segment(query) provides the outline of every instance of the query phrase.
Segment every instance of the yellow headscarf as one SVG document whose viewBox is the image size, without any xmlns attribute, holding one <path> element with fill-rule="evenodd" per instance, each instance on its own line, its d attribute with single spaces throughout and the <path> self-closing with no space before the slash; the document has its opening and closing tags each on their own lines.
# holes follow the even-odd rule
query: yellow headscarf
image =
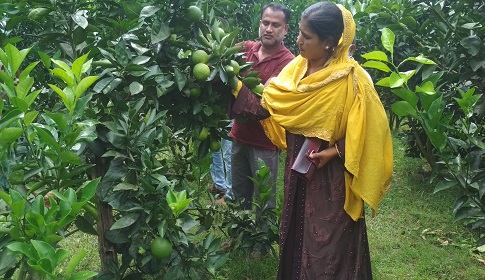
<svg viewBox="0 0 485 280">
<path fill-rule="evenodd" d="M 326 67 L 304 78 L 307 68 L 307 60 L 300 55 L 287 65 L 277 77 L 272 79 L 263 92 L 262 104 L 272 115 L 261 122 L 268 137 L 281 149 L 286 149 L 285 130 L 308 137 L 316 137 L 328 141 L 331 146 L 338 140 L 345 137 L 345 168 L 346 198 L 344 209 L 354 220 L 358 220 L 363 212 L 363 200 L 375 210 L 389 188 L 393 165 L 392 142 L 386 113 L 370 79 L 360 65 L 348 56 L 348 50 L 355 34 L 355 24 L 351 13 L 339 4 L 345 24 L 343 34 Z"/>
</svg>

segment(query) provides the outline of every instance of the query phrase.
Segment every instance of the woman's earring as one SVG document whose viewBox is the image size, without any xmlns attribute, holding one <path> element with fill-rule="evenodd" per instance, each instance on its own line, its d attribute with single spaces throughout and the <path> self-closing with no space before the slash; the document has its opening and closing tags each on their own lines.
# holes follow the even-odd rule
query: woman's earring
<svg viewBox="0 0 485 280">
<path fill-rule="evenodd" d="M 331 47 L 327 45 L 325 48 L 327 50 L 331 49 L 329 48 Z"/>
</svg>

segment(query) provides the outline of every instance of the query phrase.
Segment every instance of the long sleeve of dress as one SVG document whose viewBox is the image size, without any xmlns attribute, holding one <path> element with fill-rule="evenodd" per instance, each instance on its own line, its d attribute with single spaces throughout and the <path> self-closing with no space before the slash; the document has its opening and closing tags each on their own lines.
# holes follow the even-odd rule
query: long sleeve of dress
<svg viewBox="0 0 485 280">
<path fill-rule="evenodd" d="M 261 120 L 269 117 L 270 116 L 269 112 L 262 107 L 261 104 L 260 98 L 256 97 L 244 84 L 239 92 L 237 96 L 231 103 L 229 107 L 229 114 L 230 118 L 241 117 L 250 119 L 255 120 Z"/>
</svg>

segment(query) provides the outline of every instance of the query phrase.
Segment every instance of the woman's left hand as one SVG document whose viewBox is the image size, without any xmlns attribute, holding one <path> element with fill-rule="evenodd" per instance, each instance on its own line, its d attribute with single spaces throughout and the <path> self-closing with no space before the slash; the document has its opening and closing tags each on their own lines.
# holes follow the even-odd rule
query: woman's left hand
<svg viewBox="0 0 485 280">
<path fill-rule="evenodd" d="M 319 152 L 310 154 L 309 157 L 312 159 L 318 159 L 319 161 L 319 165 L 318 163 L 317 168 L 320 168 L 326 165 L 330 160 L 336 156 L 338 156 L 338 152 L 335 146 L 331 146 L 333 147 L 329 147 Z"/>
</svg>

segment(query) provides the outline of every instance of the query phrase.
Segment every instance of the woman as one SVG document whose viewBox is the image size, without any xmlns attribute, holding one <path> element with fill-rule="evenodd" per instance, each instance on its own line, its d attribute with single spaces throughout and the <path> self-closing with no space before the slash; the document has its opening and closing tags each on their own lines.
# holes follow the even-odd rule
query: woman
<svg viewBox="0 0 485 280">
<path fill-rule="evenodd" d="M 348 50 L 355 34 L 355 24 L 349 11 L 341 6 L 326 2 L 321 2 L 308 7 L 302 14 L 298 39 L 300 55 L 287 65 L 277 77 L 272 79 L 264 91 L 260 106 L 254 106 L 245 86 L 239 91 L 237 99 L 245 100 L 246 117 L 266 118 L 261 121 L 268 137 L 279 147 L 287 150 L 284 185 L 284 198 L 280 231 L 280 254 L 278 279 L 371 279 L 372 275 L 364 214 L 364 200 L 375 211 L 390 186 L 393 163 L 391 136 L 385 112 L 371 81 L 358 63 L 348 57 Z M 320 149 L 308 157 L 317 162 L 317 167 L 310 181 L 291 169 L 306 139 L 321 139 Z"/>
<path fill-rule="evenodd" d="M 272 116 L 262 121 L 264 128 L 270 139 L 282 148 L 288 147 L 285 174 L 285 188 L 280 238 L 280 257 L 278 279 L 371 279 L 372 275 L 363 209 L 364 201 L 375 211 L 382 198 L 389 188 L 392 171 L 392 146 L 389 127 L 384 109 L 372 84 L 359 64 L 348 57 L 348 50 L 355 34 L 355 24 L 349 11 L 341 6 L 326 2 L 321 2 L 308 7 L 302 14 L 297 43 L 301 52 L 265 89 L 261 104 Z M 311 181 L 304 180 L 290 169 L 306 137 L 322 139 L 321 151 L 309 156 L 318 161 L 318 166 Z"/>
</svg>

